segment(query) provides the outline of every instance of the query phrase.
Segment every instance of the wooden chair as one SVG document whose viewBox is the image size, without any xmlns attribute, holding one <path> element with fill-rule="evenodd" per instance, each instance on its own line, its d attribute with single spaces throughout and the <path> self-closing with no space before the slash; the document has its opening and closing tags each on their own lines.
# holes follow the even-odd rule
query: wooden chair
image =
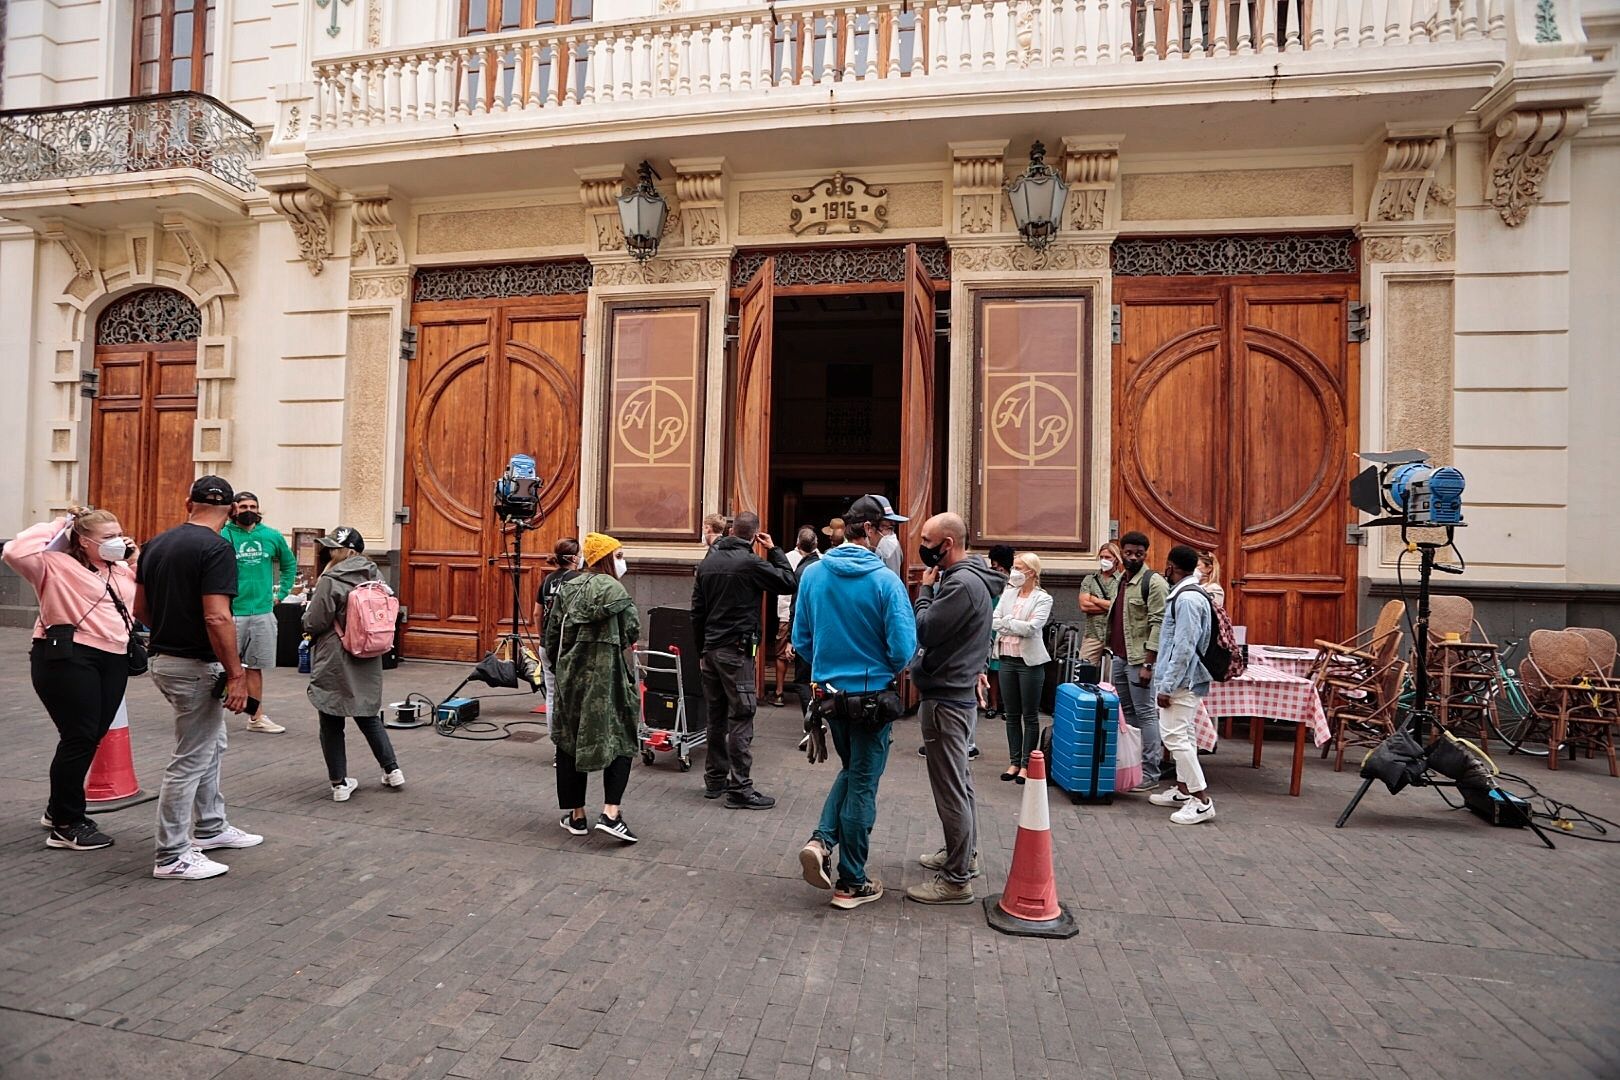
<svg viewBox="0 0 1620 1080">
<path fill-rule="evenodd" d="M 1448 634 L 1456 633 L 1461 641 L 1469 641 L 1471 634 L 1476 626 L 1473 603 L 1464 597 L 1442 595 L 1432 597 L 1430 606 L 1429 633 L 1430 644 L 1446 641 Z"/>
<path fill-rule="evenodd" d="M 1498 650 L 1476 621 L 1468 634 L 1463 634 L 1461 641 L 1432 640 L 1429 658 L 1430 695 L 1437 722 L 1454 734 L 1478 739 L 1482 748 L 1488 752 L 1490 734 L 1498 718 L 1496 698 L 1493 692 L 1498 666 Z"/>
<path fill-rule="evenodd" d="M 1342 772 L 1345 748 L 1351 742 L 1361 745 L 1375 746 L 1395 731 L 1402 687 L 1409 667 L 1406 661 L 1394 658 L 1380 673 L 1365 695 L 1359 698 L 1348 698 L 1339 703 L 1330 715 L 1334 741 L 1337 745 L 1334 769 Z"/>
<path fill-rule="evenodd" d="M 1587 642 L 1589 658 L 1600 676 L 1606 680 L 1614 678 L 1614 668 L 1617 656 L 1617 641 L 1615 635 L 1606 630 L 1594 628 L 1570 627 L 1568 631 L 1579 635 Z"/>
<path fill-rule="evenodd" d="M 1552 771 L 1560 768 L 1560 746 L 1585 744 L 1589 757 L 1600 744 L 1606 750 L 1611 776 L 1620 776 L 1614 744 L 1615 727 L 1620 723 L 1620 685 L 1604 674 L 1594 656 L 1590 637 L 1574 630 L 1535 630 L 1529 638 L 1529 654 L 1520 668 L 1520 683 L 1537 721 L 1546 729 L 1549 749 L 1548 766 Z"/>
<path fill-rule="evenodd" d="M 1309 676 L 1323 698 L 1324 711 L 1330 711 L 1334 685 L 1345 682 L 1359 684 L 1374 676 L 1399 647 L 1402 619 L 1405 613 L 1405 604 L 1399 600 L 1391 600 L 1385 604 L 1373 626 L 1366 629 L 1344 642 L 1334 642 L 1317 639 L 1314 643 L 1318 655 Z"/>
<path fill-rule="evenodd" d="M 1620 728 L 1620 686 L 1613 674 L 1617 649 L 1615 635 L 1598 628 L 1569 628 L 1568 633 L 1577 635 L 1586 643 L 1588 669 L 1575 683 L 1584 689 L 1572 694 L 1572 703 L 1565 721 L 1564 738 L 1574 751 L 1585 746 L 1587 758 L 1591 758 L 1599 747 L 1604 750 L 1609 762 L 1611 776 L 1620 776 L 1615 745 L 1616 728 Z"/>
</svg>

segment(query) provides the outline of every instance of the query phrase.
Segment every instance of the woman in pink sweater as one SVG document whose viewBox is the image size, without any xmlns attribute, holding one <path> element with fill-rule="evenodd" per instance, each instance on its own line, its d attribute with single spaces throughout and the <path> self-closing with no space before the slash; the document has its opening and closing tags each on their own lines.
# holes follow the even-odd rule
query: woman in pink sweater
<svg viewBox="0 0 1620 1080">
<path fill-rule="evenodd" d="M 49 831 L 47 847 L 88 851 L 111 846 L 112 839 L 99 832 L 86 815 L 85 780 L 97 748 L 123 700 L 128 676 L 129 613 L 135 592 L 134 543 L 123 536 L 118 520 L 110 511 L 75 508 L 66 516 L 30 527 L 4 546 L 3 561 L 35 588 L 40 606 L 31 653 L 32 684 L 59 731 L 59 742 L 50 770 L 50 798 L 42 823 Z M 65 532 L 64 543 L 52 543 Z"/>
</svg>

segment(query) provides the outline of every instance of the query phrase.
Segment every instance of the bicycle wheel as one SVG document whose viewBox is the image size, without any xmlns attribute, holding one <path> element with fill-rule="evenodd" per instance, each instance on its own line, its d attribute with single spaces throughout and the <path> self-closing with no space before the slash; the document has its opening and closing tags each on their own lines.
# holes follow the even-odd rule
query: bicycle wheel
<svg viewBox="0 0 1620 1080">
<path fill-rule="evenodd" d="M 1520 753 L 1530 756 L 1547 757 L 1550 734 L 1547 723 L 1536 716 L 1517 679 L 1509 673 L 1500 682 L 1496 690 L 1496 720 L 1491 724 L 1496 737 L 1509 745 L 1511 753 Z"/>
</svg>

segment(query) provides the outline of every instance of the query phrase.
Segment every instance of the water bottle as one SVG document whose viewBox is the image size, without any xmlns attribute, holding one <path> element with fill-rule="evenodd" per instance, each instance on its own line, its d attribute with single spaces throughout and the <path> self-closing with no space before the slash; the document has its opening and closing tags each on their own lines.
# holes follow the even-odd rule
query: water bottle
<svg viewBox="0 0 1620 1080">
<path fill-rule="evenodd" d="M 311 638 L 306 634 L 300 641 L 298 649 L 298 669 L 300 673 L 308 674 L 312 672 L 311 655 Z"/>
</svg>

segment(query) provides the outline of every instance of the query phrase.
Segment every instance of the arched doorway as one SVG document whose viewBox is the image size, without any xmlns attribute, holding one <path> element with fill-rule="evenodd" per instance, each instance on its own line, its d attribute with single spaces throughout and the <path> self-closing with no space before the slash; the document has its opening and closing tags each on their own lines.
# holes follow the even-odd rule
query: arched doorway
<svg viewBox="0 0 1620 1080">
<path fill-rule="evenodd" d="M 116 513 L 127 534 L 143 541 L 184 519 L 184 493 L 195 474 L 193 434 L 197 410 L 196 366 L 201 317 L 197 307 L 181 293 L 166 288 L 150 288 L 123 296 L 104 310 L 97 321 L 95 359 L 99 382 L 92 422 L 89 480 L 89 501 Z"/>
</svg>

